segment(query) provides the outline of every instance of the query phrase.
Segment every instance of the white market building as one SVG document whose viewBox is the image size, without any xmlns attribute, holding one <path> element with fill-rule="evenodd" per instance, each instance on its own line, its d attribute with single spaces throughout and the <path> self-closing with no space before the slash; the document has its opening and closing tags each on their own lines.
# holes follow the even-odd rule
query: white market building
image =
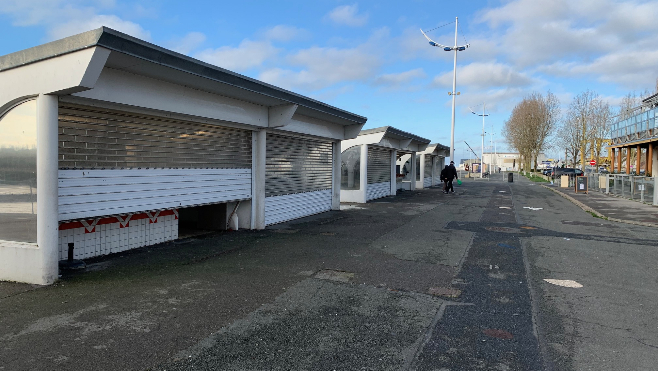
<svg viewBox="0 0 658 371">
<path fill-rule="evenodd" d="M 355 137 L 366 122 L 366 118 L 183 55 L 104 27 L 91 31 L 0 57 L 0 170 L 0 279 L 49 285 L 58 277 L 58 261 L 66 258 L 68 243 L 75 243 L 75 259 L 88 258 L 176 239 L 180 228 L 227 229 L 227 223 L 236 219 L 240 228 L 264 229 L 267 225 L 339 208 L 340 198 L 340 142 Z"/>
<path fill-rule="evenodd" d="M 398 189 L 416 189 L 416 180 L 410 176 L 417 170 L 410 168 L 406 171 L 398 166 L 401 158 L 416 158 L 417 153 L 426 149 L 430 141 L 426 139 L 390 126 L 385 126 L 361 131 L 357 138 L 343 141 L 341 145 L 341 157 L 342 161 L 341 170 L 341 201 L 362 203 L 379 198 L 391 195 L 395 195 Z"/>
</svg>

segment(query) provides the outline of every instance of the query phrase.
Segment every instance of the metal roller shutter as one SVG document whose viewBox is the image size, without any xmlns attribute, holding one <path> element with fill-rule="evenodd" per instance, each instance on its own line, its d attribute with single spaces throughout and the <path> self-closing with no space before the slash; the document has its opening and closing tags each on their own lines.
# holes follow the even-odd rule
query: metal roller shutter
<svg viewBox="0 0 658 371">
<path fill-rule="evenodd" d="M 319 141 L 314 139 L 273 134 L 268 133 L 266 143 L 266 170 L 265 191 L 267 197 L 330 189 L 332 188 L 332 143 Z"/>
<path fill-rule="evenodd" d="M 390 150 L 373 147 L 368 147 L 368 159 L 367 178 L 368 184 L 374 184 L 386 182 L 390 183 L 391 175 L 391 155 Z"/>
<path fill-rule="evenodd" d="M 65 169 L 83 168 L 88 169 L 153 168 L 234 168 L 251 169 L 252 149 L 252 136 L 251 131 L 159 117 L 63 103 L 59 108 L 59 167 Z"/>
</svg>

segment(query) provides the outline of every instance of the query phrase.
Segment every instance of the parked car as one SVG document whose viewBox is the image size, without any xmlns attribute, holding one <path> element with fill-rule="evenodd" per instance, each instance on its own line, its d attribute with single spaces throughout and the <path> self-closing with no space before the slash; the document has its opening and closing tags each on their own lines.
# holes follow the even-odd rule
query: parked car
<svg viewBox="0 0 658 371">
<path fill-rule="evenodd" d="M 578 169 L 570 168 L 556 168 L 551 172 L 551 176 L 553 179 L 558 178 L 563 175 L 578 176 L 580 176 L 584 174 L 582 170 Z"/>
</svg>

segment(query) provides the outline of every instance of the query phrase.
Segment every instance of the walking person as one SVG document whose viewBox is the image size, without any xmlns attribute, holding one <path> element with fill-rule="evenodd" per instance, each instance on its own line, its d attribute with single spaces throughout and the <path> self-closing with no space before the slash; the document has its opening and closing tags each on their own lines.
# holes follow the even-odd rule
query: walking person
<svg viewBox="0 0 658 371">
<path fill-rule="evenodd" d="M 458 177 L 456 169 L 454 165 L 454 161 L 451 161 L 449 166 L 445 167 L 447 168 L 446 181 L 446 193 L 451 192 L 449 193 L 454 193 L 454 189 L 452 183 L 453 179 L 457 178 L 458 180 Z"/>
<path fill-rule="evenodd" d="M 444 169 L 441 170 L 440 177 L 440 181 L 443 182 L 443 193 L 448 193 L 447 190 L 447 178 L 449 171 L 450 173 L 449 165 L 445 165 Z"/>
</svg>

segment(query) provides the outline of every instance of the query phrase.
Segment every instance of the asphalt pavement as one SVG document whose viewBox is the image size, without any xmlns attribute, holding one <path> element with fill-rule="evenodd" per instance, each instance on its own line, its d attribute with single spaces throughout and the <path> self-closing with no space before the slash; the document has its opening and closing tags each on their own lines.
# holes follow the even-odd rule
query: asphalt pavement
<svg viewBox="0 0 658 371">
<path fill-rule="evenodd" d="M 554 192 L 520 177 L 514 181 L 469 179 L 452 194 L 443 194 L 438 188 L 403 193 L 363 205 L 343 204 L 343 209 L 273 226 L 263 231 L 224 232 L 176 241 L 88 261 L 88 271 L 65 274 L 55 285 L 44 287 L 0 282 L 0 370 L 479 370 L 654 370 L 658 352 L 658 276 L 655 266 L 658 256 L 655 228 L 617 223 L 596 218 Z"/>
</svg>

